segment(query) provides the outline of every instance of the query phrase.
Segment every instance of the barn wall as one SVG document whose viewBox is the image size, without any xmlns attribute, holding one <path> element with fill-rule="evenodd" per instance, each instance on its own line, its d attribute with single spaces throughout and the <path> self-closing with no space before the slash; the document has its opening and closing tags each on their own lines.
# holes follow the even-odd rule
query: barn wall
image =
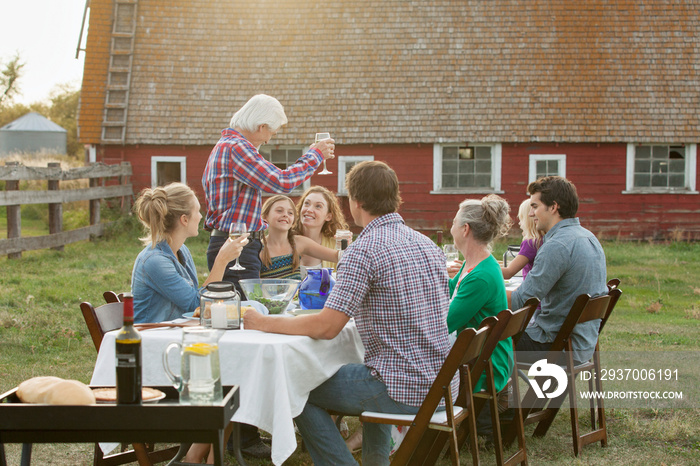
<svg viewBox="0 0 700 466">
<path fill-rule="evenodd" d="M 504 144 L 502 148 L 502 196 L 508 201 L 515 217 L 519 205 L 526 196 L 530 154 L 565 154 L 567 162 L 567 177 L 576 185 L 580 200 L 578 215 L 583 225 L 601 237 L 627 239 L 658 239 L 672 236 L 700 240 L 700 196 L 689 194 L 621 194 L 625 189 L 626 144 Z M 443 230 L 447 234 L 459 203 L 466 198 L 481 198 L 483 194 L 430 194 L 433 184 L 433 148 L 430 144 L 414 145 L 353 145 L 336 147 L 336 156 L 373 155 L 374 159 L 386 162 L 395 170 L 399 179 L 403 202 L 400 212 L 409 225 L 422 231 Z M 102 146 L 98 153 L 98 160 L 116 164 L 122 160 L 130 160 L 134 169 L 133 183 L 136 192 L 150 184 L 151 156 L 187 156 L 187 182 L 201 196 L 201 175 L 211 150 L 209 146 L 142 146 Z M 334 175 L 313 175 L 311 185 L 324 185 L 332 191 L 337 191 L 337 160 L 330 160 L 327 165 Z M 340 197 L 346 216 L 350 220 L 347 198 Z M 520 231 L 515 227 L 511 233 L 519 237 Z"/>
</svg>

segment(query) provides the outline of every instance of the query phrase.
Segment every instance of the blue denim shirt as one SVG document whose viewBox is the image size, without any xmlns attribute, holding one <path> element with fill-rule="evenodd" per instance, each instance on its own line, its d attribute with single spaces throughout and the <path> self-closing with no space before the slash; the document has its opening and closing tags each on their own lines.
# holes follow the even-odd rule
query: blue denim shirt
<svg viewBox="0 0 700 466">
<path fill-rule="evenodd" d="M 549 343 L 553 342 L 576 298 L 580 295 L 586 293 L 594 297 L 606 294 L 606 262 L 603 249 L 596 237 L 589 231 L 581 226 L 578 217 L 560 220 L 544 237 L 544 242 L 538 251 L 532 268 L 521 286 L 511 294 L 511 309 L 519 309 L 529 297 L 538 297 L 541 301 L 541 312 L 536 316 L 534 325 L 527 328 L 526 332 L 535 341 L 542 343 Z M 592 357 L 597 339 L 600 319 L 576 325 L 572 333 L 572 343 L 574 351 L 574 358 L 579 361 L 587 361 Z"/>
<path fill-rule="evenodd" d="M 199 289 L 196 268 L 190 252 L 183 243 L 178 253 L 180 261 L 165 240 L 153 246 L 149 245 L 140 252 L 136 259 L 132 273 L 131 289 L 134 296 L 134 321 L 137 323 L 166 321 L 181 317 L 183 313 L 194 311 L 199 304 Z"/>
</svg>

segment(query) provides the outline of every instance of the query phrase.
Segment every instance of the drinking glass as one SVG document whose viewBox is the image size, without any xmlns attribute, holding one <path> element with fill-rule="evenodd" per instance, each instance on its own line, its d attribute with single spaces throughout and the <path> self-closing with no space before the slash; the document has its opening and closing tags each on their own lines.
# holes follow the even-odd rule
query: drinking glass
<svg viewBox="0 0 700 466">
<path fill-rule="evenodd" d="M 322 140 L 329 139 L 330 139 L 330 133 L 325 132 L 327 133 L 316 133 L 315 138 L 315 143 L 317 143 Z M 326 160 L 324 157 L 323 164 L 323 170 L 317 173 L 321 175 L 332 174 L 332 172 L 328 170 L 327 169 L 326 164 Z"/>
<path fill-rule="evenodd" d="M 229 237 L 234 241 L 247 232 L 247 228 L 245 223 L 235 222 L 231 224 L 229 232 Z M 231 270 L 245 270 L 245 268 L 239 264 L 239 258 L 238 256 L 234 265 L 229 268 Z"/>
<path fill-rule="evenodd" d="M 445 254 L 446 258 L 446 265 L 449 266 L 454 264 L 459 258 L 459 252 L 454 244 L 443 244 L 443 250 Z"/>
</svg>

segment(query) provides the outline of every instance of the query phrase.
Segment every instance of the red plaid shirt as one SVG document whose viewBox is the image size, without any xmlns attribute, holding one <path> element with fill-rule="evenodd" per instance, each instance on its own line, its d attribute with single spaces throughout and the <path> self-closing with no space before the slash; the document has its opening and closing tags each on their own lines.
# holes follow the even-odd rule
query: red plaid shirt
<svg viewBox="0 0 700 466">
<path fill-rule="evenodd" d="M 370 222 L 345 252 L 338 266 L 337 281 L 325 305 L 354 318 L 365 348 L 364 362 L 387 387 L 389 395 L 396 401 L 413 406 L 421 404 L 450 350 L 446 320 L 449 304 L 448 282 L 444 254 L 430 239 L 406 226 L 399 214 L 391 213 L 380 217 Z M 457 394 L 458 378 L 454 378 L 452 386 L 453 397 Z"/>
<path fill-rule="evenodd" d="M 282 170 L 263 158 L 255 147 L 237 131 L 229 128 L 222 131 L 222 136 L 212 151 L 207 162 L 202 179 L 206 200 L 207 213 L 204 226 L 208 230 L 214 229 L 228 231 L 232 222 L 242 222 L 246 224 L 248 231 L 257 231 L 267 228 L 261 217 L 262 192 L 287 194 L 310 177 L 323 160 L 322 154 L 316 150 L 310 150 L 286 170 Z"/>
</svg>

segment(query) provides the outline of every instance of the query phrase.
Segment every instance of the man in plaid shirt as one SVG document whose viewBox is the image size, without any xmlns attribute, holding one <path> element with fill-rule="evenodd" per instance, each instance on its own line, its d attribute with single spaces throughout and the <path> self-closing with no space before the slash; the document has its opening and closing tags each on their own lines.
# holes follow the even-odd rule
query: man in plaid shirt
<svg viewBox="0 0 700 466">
<path fill-rule="evenodd" d="M 211 271 L 219 250 L 228 238 L 230 225 L 235 222 L 245 222 L 250 240 L 241 253 L 239 261 L 244 270 L 232 270 L 227 265 L 223 280 L 232 282 L 243 296 L 238 280 L 245 278 L 258 278 L 262 264 L 259 255 L 262 248 L 261 237 L 266 226 L 261 217 L 262 193 L 288 193 L 308 179 L 319 166 L 324 159 L 333 157 L 334 144 L 332 140 L 321 141 L 311 146 L 310 150 L 286 170 L 281 170 L 259 154 L 258 148 L 269 141 L 287 121 L 283 106 L 278 100 L 270 96 L 262 94 L 253 97 L 239 110 L 232 117 L 229 128 L 222 131 L 222 136 L 210 154 L 202 178 L 206 202 L 205 229 L 212 231 L 207 252 L 208 266 Z M 243 453 L 249 456 L 270 458 L 270 448 L 261 441 L 257 427 L 241 424 L 241 444 Z"/>
<path fill-rule="evenodd" d="M 237 271 L 227 269 L 223 279 L 233 282 L 240 291 L 238 280 L 244 278 L 258 278 L 261 265 L 259 254 L 262 247 L 260 237 L 266 227 L 261 217 L 262 192 L 287 194 L 310 177 L 324 159 L 333 157 L 334 144 L 332 140 L 321 141 L 311 146 L 310 150 L 287 169 L 281 170 L 259 154 L 258 148 L 269 141 L 288 120 L 278 99 L 261 94 L 253 97 L 231 117 L 230 128 L 223 130 L 221 138 L 211 152 L 204 171 L 202 181 L 205 193 L 207 214 L 205 220 L 205 229 L 212 231 L 207 255 L 210 270 L 221 246 L 228 236 L 230 225 L 235 222 L 245 223 L 250 234 L 248 243 L 238 260 L 245 270 Z"/>
<path fill-rule="evenodd" d="M 254 312 L 245 313 L 245 328 L 277 333 L 306 335 L 316 338 L 330 339 L 338 335 L 350 318 L 354 318 L 365 348 L 364 364 L 349 364 L 342 367 L 335 375 L 311 392 L 304 410 L 295 420 L 315 464 L 356 464 L 327 410 L 358 416 L 363 411 L 409 414 L 416 413 L 449 352 L 446 316 L 449 305 L 448 282 L 444 254 L 430 239 L 406 226 L 397 211 L 400 204 L 399 185 L 395 172 L 383 162 L 370 161 L 355 165 L 347 176 L 346 183 L 354 222 L 364 228 L 356 240 L 348 247 L 338 265 L 337 280 L 321 313 L 291 318 L 281 316 L 263 316 Z M 364 425 L 362 452 L 363 464 L 389 464 L 391 426 L 369 423 Z M 456 397 L 457 383 L 456 377 L 452 385 L 452 392 Z"/>
</svg>

